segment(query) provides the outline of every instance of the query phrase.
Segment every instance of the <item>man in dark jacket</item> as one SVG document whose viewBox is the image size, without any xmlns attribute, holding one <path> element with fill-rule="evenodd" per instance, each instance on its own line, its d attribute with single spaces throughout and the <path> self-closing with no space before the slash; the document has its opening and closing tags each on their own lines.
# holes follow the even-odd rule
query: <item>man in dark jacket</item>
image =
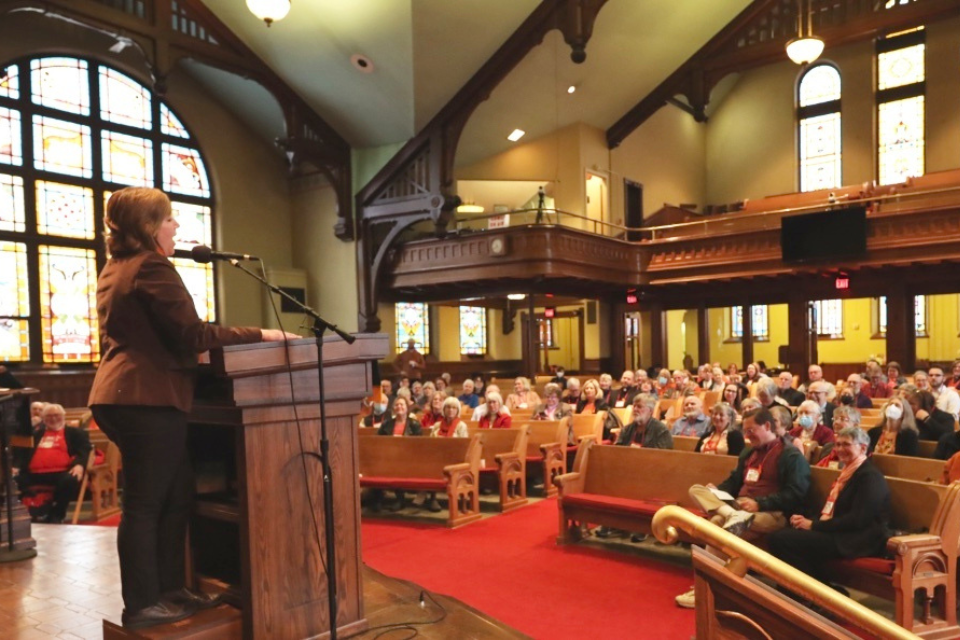
<svg viewBox="0 0 960 640">
<path fill-rule="evenodd" d="M 649 394 L 639 394 L 634 397 L 632 413 L 634 419 L 622 429 L 616 445 L 651 448 L 672 449 L 673 445 L 672 435 L 663 423 L 653 418 L 653 412 L 657 402 L 656 398 Z"/>
</svg>

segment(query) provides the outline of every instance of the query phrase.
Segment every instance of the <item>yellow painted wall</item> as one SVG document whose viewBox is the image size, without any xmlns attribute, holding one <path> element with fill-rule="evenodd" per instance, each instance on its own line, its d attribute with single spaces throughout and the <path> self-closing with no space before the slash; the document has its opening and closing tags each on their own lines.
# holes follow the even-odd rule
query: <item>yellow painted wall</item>
<svg viewBox="0 0 960 640">
<path fill-rule="evenodd" d="M 871 317 L 871 298 L 859 298 L 843 300 L 843 339 L 819 339 L 817 348 L 819 362 L 864 362 L 871 357 L 877 357 L 883 359 L 886 349 L 885 339 L 877 339 L 871 338 L 875 331 Z"/>
<path fill-rule="evenodd" d="M 667 348 L 667 362 L 664 364 L 672 370 L 682 368 L 684 355 L 686 348 L 686 343 L 685 332 L 683 327 L 685 318 L 686 310 L 678 309 L 666 311 L 666 318 Z"/>
<path fill-rule="evenodd" d="M 708 309 L 708 318 L 710 325 L 710 362 L 719 362 L 725 370 L 730 363 L 735 363 L 741 370 L 746 365 L 742 361 L 742 346 L 740 342 L 733 342 L 729 340 L 731 334 L 730 317 L 730 307 Z M 770 367 L 776 367 L 779 363 L 778 347 L 788 344 L 788 304 L 768 305 L 768 331 L 769 339 L 764 341 L 753 341 L 754 361 L 762 360 Z"/>
<path fill-rule="evenodd" d="M 929 338 L 917 338 L 917 358 L 935 361 L 950 361 L 960 358 L 960 311 L 960 295 L 954 294 L 927 296 L 927 319 L 929 327 Z"/>
<path fill-rule="evenodd" d="M 522 360 L 522 336 L 523 328 L 520 311 L 516 313 L 513 331 L 508 335 L 502 334 L 502 310 L 493 309 L 488 312 L 488 339 L 489 357 L 494 360 Z"/>
</svg>

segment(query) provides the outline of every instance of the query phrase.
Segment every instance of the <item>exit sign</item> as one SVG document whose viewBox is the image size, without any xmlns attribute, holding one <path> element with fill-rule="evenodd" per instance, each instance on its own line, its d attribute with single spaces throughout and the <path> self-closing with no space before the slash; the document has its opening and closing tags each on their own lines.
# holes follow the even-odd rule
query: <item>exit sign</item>
<svg viewBox="0 0 960 640">
<path fill-rule="evenodd" d="M 835 288 L 838 290 L 848 290 L 850 286 L 850 281 L 849 277 L 845 276 L 838 276 L 835 280 Z"/>
</svg>

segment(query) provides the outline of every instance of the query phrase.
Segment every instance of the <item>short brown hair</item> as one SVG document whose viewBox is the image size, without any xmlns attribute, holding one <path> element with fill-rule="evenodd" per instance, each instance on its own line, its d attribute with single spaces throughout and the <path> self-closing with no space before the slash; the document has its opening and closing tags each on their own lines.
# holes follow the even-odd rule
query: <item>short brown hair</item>
<svg viewBox="0 0 960 640">
<path fill-rule="evenodd" d="M 106 250 L 111 254 L 133 253 L 145 250 L 157 250 L 155 235 L 163 221 L 171 212 L 170 200 L 165 193 L 158 189 L 137 187 L 127 187 L 114 192 L 109 199 L 104 217 Z"/>
</svg>

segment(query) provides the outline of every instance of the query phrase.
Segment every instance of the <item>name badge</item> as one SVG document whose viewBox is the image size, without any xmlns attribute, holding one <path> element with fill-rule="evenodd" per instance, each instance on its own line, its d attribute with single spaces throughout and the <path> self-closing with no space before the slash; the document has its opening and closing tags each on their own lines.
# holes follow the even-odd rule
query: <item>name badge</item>
<svg viewBox="0 0 960 640">
<path fill-rule="evenodd" d="M 521 403 L 517 406 L 519 406 L 519 408 L 524 409 L 528 408 L 528 407 L 527 403 Z"/>
<path fill-rule="evenodd" d="M 624 399 L 621 399 L 617 401 L 615 405 L 617 408 L 621 408 L 625 406 L 624 402 L 625 403 Z"/>
<path fill-rule="evenodd" d="M 756 468 L 749 468 L 746 473 L 745 478 L 745 482 L 754 483 L 758 481 L 760 477 L 760 470 Z"/>
<path fill-rule="evenodd" d="M 839 461 L 833 460 L 835 461 L 830 461 L 828 464 L 828 468 L 833 469 L 838 469 L 840 468 L 839 463 Z"/>
<path fill-rule="evenodd" d="M 630 446 L 633 448 L 642 448 L 642 444 L 636 442 L 632 442 Z"/>
<path fill-rule="evenodd" d="M 834 507 L 834 502 L 828 500 L 825 504 L 822 511 L 822 515 L 832 515 Z"/>
</svg>

